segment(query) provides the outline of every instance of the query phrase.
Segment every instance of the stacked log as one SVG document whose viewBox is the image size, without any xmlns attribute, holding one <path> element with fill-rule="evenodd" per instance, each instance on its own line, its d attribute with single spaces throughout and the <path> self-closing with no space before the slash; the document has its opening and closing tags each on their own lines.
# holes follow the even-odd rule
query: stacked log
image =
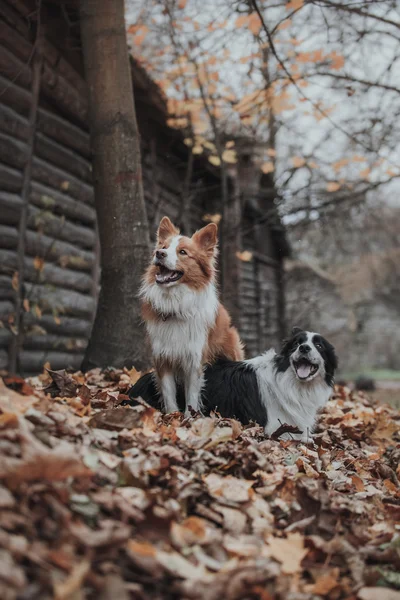
<svg viewBox="0 0 400 600">
<path fill-rule="evenodd" d="M 82 77 L 48 40 L 44 40 L 39 102 L 25 242 L 23 300 L 23 346 L 19 358 L 19 370 L 25 374 L 41 371 L 47 361 L 54 369 L 66 367 L 79 368 L 90 330 L 96 302 L 96 283 L 92 279 L 97 272 L 99 259 L 96 241 L 96 221 L 91 174 L 89 138 L 87 127 L 87 108 L 86 85 Z M 7 369 L 10 345 L 14 335 L 16 296 L 18 292 L 18 231 L 23 203 L 22 196 L 23 172 L 28 156 L 29 112 L 32 101 L 32 70 L 31 59 L 34 41 L 28 21 L 19 11 L 22 5 L 3 0 L 0 12 L 0 320 L 0 369 Z"/>
</svg>

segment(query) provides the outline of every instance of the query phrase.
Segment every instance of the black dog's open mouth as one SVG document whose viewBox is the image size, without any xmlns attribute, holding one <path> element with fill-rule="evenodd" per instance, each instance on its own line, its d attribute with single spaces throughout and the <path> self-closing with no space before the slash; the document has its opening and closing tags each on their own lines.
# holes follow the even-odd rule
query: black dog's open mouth
<svg viewBox="0 0 400 600">
<path fill-rule="evenodd" d="M 159 271 L 156 275 L 156 283 L 161 285 L 166 284 L 177 281 L 183 276 L 183 272 L 171 270 L 164 266 L 160 265 L 158 267 Z"/>
<path fill-rule="evenodd" d="M 318 370 L 318 365 L 311 363 L 308 359 L 302 358 L 297 361 L 294 361 L 294 367 L 297 375 L 300 380 L 305 380 L 315 374 Z"/>
</svg>

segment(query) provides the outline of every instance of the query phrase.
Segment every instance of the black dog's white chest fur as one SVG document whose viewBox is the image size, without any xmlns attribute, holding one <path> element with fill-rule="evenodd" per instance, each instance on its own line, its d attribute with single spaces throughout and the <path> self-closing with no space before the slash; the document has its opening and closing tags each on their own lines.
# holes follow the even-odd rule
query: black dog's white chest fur
<svg viewBox="0 0 400 600">
<path fill-rule="evenodd" d="M 318 410 L 324 406 L 331 396 L 337 360 L 333 346 L 317 333 L 293 329 L 291 338 L 285 342 L 279 354 L 272 350 L 252 359 L 238 362 L 221 361 L 205 369 L 205 384 L 202 394 L 204 409 L 206 413 L 216 409 L 223 417 L 234 417 L 246 424 L 252 420 L 263 426 L 266 434 L 270 435 L 285 423 L 296 426 L 303 432 L 301 439 L 310 439 Z M 130 398 L 140 397 L 159 409 L 159 397 L 151 374 L 143 376 L 130 391 Z M 182 388 L 178 393 L 178 405 L 184 408 L 184 397 Z"/>
</svg>

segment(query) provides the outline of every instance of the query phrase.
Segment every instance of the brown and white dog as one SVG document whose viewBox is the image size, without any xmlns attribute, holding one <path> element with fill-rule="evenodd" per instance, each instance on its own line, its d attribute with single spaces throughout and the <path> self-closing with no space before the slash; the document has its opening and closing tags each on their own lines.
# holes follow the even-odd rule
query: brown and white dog
<svg viewBox="0 0 400 600">
<path fill-rule="evenodd" d="M 189 406 L 196 411 L 201 409 L 201 390 L 204 382 L 203 371 L 204 364 L 211 364 L 219 358 L 234 360 L 243 360 L 243 348 L 237 330 L 232 326 L 229 314 L 219 301 L 215 280 L 215 263 L 217 252 L 217 226 L 211 223 L 196 232 L 191 238 L 182 235 L 167 216 L 160 221 L 152 263 L 145 273 L 140 293 L 143 301 L 142 313 L 150 340 L 158 384 L 166 412 L 178 411 L 176 394 L 177 382 L 182 382 L 185 392 L 187 414 Z"/>
</svg>

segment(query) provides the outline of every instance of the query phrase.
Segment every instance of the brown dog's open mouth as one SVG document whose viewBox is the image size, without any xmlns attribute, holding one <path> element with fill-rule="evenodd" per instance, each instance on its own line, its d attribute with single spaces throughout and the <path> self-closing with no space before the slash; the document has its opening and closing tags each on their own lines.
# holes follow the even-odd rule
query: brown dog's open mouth
<svg viewBox="0 0 400 600">
<path fill-rule="evenodd" d="M 308 359 L 302 358 L 293 363 L 297 375 L 300 380 L 305 380 L 315 374 L 318 370 L 318 365 L 311 363 Z"/>
<path fill-rule="evenodd" d="M 157 267 L 159 271 L 156 275 L 156 283 L 162 285 L 178 281 L 183 275 L 184 272 L 171 270 L 161 265 Z"/>
</svg>

